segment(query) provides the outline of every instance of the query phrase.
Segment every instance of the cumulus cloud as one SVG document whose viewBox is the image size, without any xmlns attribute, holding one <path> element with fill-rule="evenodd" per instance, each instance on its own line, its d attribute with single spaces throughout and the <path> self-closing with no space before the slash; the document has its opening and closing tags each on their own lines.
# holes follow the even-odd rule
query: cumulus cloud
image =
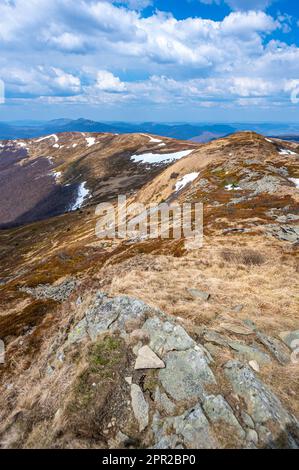
<svg viewBox="0 0 299 470">
<path fill-rule="evenodd" d="M 121 80 L 110 72 L 103 70 L 97 72 L 97 77 L 95 87 L 99 90 L 114 92 L 121 92 L 125 90 L 125 84 L 121 82 Z"/>
<path fill-rule="evenodd" d="M 201 103 L 204 107 L 230 100 L 242 100 L 265 99 L 269 102 L 277 102 L 289 92 L 291 80 L 299 76 L 299 48 L 270 38 L 273 31 L 282 30 L 289 19 L 282 15 L 276 19 L 259 9 L 265 2 L 253 1 L 257 11 L 245 9 L 246 2 L 227 0 L 237 11 L 233 11 L 221 21 L 198 18 L 177 19 L 171 14 L 157 11 L 150 16 L 144 17 L 139 10 L 149 5 L 150 1 L 64 0 L 27 0 L 25 15 L 23 0 L 0 3 L 0 46 L 3 52 L 0 58 L 1 77 L 5 80 L 10 96 L 42 97 L 53 102 L 98 102 L 111 104 L 127 102 L 175 103 Z"/>
</svg>

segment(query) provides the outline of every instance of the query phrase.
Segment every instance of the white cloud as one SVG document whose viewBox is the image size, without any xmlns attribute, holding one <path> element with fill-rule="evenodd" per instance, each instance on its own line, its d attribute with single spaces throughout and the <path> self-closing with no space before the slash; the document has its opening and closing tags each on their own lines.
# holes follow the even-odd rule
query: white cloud
<svg viewBox="0 0 299 470">
<path fill-rule="evenodd" d="M 247 35 L 253 34 L 258 32 L 262 32 L 267 33 L 271 32 L 279 27 L 279 23 L 276 21 L 274 21 L 272 17 L 262 12 L 248 11 L 250 12 L 236 12 L 232 13 L 223 20 L 222 25 L 222 29 L 224 33 L 236 35 L 241 38 Z"/>
<path fill-rule="evenodd" d="M 110 72 L 106 71 L 102 70 L 104 71 L 99 71 L 97 74 L 97 78 L 96 83 L 95 85 L 96 89 L 106 91 L 117 92 L 121 92 L 125 90 L 125 84 L 121 82 L 121 80 Z"/>
<path fill-rule="evenodd" d="M 239 11 L 232 12 L 221 21 L 198 18 L 176 19 L 170 14 L 158 12 L 144 19 L 138 10 L 149 5 L 148 1 L 129 1 L 53 0 L 26 0 L 26 16 L 23 0 L 15 0 L 13 4 L 0 2 L 0 46 L 3 52 L 0 61 L 1 78 L 5 80 L 10 95 L 17 97 L 32 96 L 59 102 L 98 102 L 111 104 L 127 102 L 176 103 L 188 102 L 208 106 L 225 103 L 229 100 L 266 100 L 269 104 L 287 99 L 288 84 L 299 75 L 299 47 L 268 39 L 272 32 L 283 27 L 290 20 L 282 15 L 278 18 L 274 18 L 262 11 L 245 11 L 246 2 L 226 0 Z M 263 2 L 253 1 L 256 8 L 261 7 Z"/>
</svg>

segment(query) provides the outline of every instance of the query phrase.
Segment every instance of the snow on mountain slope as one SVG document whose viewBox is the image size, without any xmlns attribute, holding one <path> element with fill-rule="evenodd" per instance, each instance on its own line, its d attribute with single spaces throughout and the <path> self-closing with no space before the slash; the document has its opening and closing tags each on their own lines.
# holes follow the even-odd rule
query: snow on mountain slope
<svg viewBox="0 0 299 470">
<path fill-rule="evenodd" d="M 151 153 L 147 153 L 139 155 L 134 155 L 131 157 L 132 161 L 139 163 L 138 162 L 149 164 L 158 164 L 166 162 L 171 162 L 175 160 L 177 160 L 189 155 L 194 150 L 185 150 L 187 151 L 182 151 L 174 153 L 165 153 L 161 154 Z"/>
<path fill-rule="evenodd" d="M 188 184 L 195 180 L 198 177 L 199 173 L 195 172 L 191 173 L 190 173 L 183 176 L 183 178 L 176 183 L 175 188 L 176 191 L 180 191 L 182 189 Z"/>
</svg>

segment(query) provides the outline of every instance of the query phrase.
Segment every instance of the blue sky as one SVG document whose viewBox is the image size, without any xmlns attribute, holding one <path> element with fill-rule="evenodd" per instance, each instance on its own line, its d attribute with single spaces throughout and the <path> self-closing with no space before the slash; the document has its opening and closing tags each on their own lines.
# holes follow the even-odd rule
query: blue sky
<svg viewBox="0 0 299 470">
<path fill-rule="evenodd" d="M 111 120 L 146 121 L 294 121 L 299 122 L 299 4 L 291 0 L 71 0 L 0 0 L 0 77 L 5 85 L 5 103 L 0 105 L 0 120 L 49 119 L 64 117 L 82 117 L 105 121 Z"/>
</svg>

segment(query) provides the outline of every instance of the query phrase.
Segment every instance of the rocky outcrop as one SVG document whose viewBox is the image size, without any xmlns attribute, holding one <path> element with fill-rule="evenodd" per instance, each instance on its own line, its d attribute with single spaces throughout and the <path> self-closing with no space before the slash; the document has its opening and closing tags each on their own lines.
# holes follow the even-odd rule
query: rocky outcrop
<svg viewBox="0 0 299 470">
<path fill-rule="evenodd" d="M 79 283 L 74 279 L 68 279 L 59 284 L 55 285 L 46 284 L 42 285 L 38 285 L 37 287 L 23 287 L 19 290 L 28 294 L 37 299 L 51 299 L 58 302 L 62 302 L 68 299 L 68 298 L 72 293 Z"/>
<path fill-rule="evenodd" d="M 130 414 L 126 422 L 117 428 L 110 440 L 111 446 L 122 447 L 118 435 L 125 436 L 134 443 L 137 437 L 145 446 L 158 449 L 177 448 L 192 448 L 197 449 L 231 447 L 251 448 L 256 447 L 295 447 L 299 446 L 298 435 L 298 421 L 289 412 L 272 390 L 263 382 L 248 364 L 248 360 L 255 358 L 257 364 L 277 360 L 284 364 L 279 346 L 283 347 L 283 343 L 268 337 L 244 324 L 244 331 L 240 326 L 240 334 L 249 337 L 250 330 L 271 354 L 271 358 L 267 353 L 245 345 L 241 348 L 231 341 L 229 337 L 208 330 L 204 332 L 203 340 L 227 348 L 233 348 L 237 356 L 237 360 L 230 360 L 220 368 L 217 361 L 200 341 L 196 340 L 174 319 L 136 299 L 125 296 L 111 298 L 99 291 L 92 305 L 78 324 L 69 332 L 66 349 L 82 342 L 96 343 L 103 335 L 117 335 L 126 343 L 132 357 L 127 374 L 132 374 L 124 379 L 130 398 Z"/>
</svg>

